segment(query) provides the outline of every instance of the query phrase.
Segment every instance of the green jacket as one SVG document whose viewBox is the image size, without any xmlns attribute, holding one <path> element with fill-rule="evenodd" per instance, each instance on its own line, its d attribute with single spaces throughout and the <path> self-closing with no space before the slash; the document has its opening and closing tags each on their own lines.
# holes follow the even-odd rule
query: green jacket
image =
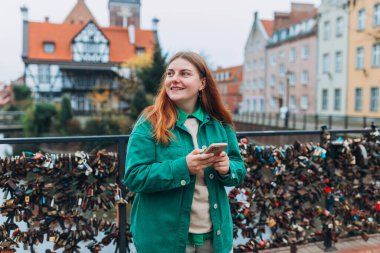
<svg viewBox="0 0 380 253">
<path fill-rule="evenodd" d="M 136 248 L 139 253 L 180 253 L 185 251 L 190 221 L 190 214 L 195 184 L 195 176 L 189 174 L 185 156 L 194 149 L 192 138 L 184 125 L 188 115 L 178 109 L 178 118 L 175 126 L 171 131 L 175 137 L 168 145 L 158 144 L 152 136 L 152 125 L 146 120 L 140 118 L 132 131 L 128 144 L 124 182 L 130 190 L 137 193 L 133 203 L 131 214 L 131 230 Z M 228 146 L 226 151 L 230 159 L 230 170 L 229 177 L 223 178 L 211 167 L 205 169 L 205 178 L 209 194 L 211 218 L 213 226 L 213 242 L 214 252 L 227 253 L 232 249 L 233 239 L 232 235 L 233 229 L 230 208 L 225 186 L 238 186 L 243 180 L 246 173 L 245 167 L 239 151 L 236 136 L 231 126 L 222 124 L 208 115 L 199 107 L 193 115 L 200 121 L 198 133 L 198 147 L 207 146 L 212 143 L 227 142 Z"/>
</svg>

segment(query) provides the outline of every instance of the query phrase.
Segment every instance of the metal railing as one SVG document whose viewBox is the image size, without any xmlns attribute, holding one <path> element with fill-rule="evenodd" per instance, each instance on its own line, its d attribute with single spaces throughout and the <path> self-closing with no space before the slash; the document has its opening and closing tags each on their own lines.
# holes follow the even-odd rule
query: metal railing
<svg viewBox="0 0 380 253">
<path fill-rule="evenodd" d="M 288 121 L 288 129 L 318 130 L 321 125 L 326 125 L 330 129 L 336 128 L 337 129 L 350 129 L 363 128 L 368 127 L 370 122 L 380 122 L 380 118 L 372 117 L 357 117 L 351 116 L 329 115 L 323 115 L 317 114 L 311 115 L 299 113 L 300 114 L 290 113 Z M 280 113 L 263 113 L 245 112 L 240 114 L 234 114 L 234 121 L 238 123 L 244 123 L 260 125 L 281 128 L 285 127 L 286 123 L 285 117 L 281 117 Z"/>
<path fill-rule="evenodd" d="M 62 143 L 67 143 L 72 142 L 76 143 L 81 142 L 112 142 L 117 144 L 118 160 L 118 169 L 119 175 L 117 182 L 121 185 L 123 181 L 124 173 L 125 169 L 126 149 L 129 138 L 129 135 L 115 135 L 113 136 L 86 136 L 64 137 L 53 137 L 31 138 L 12 138 L 0 139 L 0 144 L 23 144 Z M 294 135 L 298 136 L 303 135 L 321 135 L 324 130 L 319 130 L 305 131 L 301 130 L 267 131 L 253 132 L 249 131 L 243 132 L 237 132 L 236 134 L 238 138 L 245 137 L 275 136 L 286 135 Z M 127 215 L 126 204 L 119 204 L 119 230 L 120 232 L 118 241 L 119 245 L 119 253 L 127 253 L 127 244 L 126 235 Z M 330 130 L 331 135 L 333 136 L 337 134 L 347 134 L 362 133 L 370 131 L 370 129 L 354 129 L 352 130 Z M 126 196 L 126 191 L 125 187 L 121 187 L 121 194 L 124 199 Z"/>
</svg>

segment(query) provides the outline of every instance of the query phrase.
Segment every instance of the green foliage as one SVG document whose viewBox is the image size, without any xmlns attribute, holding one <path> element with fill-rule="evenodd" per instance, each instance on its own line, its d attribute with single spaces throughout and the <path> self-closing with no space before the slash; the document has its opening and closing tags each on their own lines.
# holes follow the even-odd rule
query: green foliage
<svg viewBox="0 0 380 253">
<path fill-rule="evenodd" d="M 131 113 L 130 115 L 133 120 L 137 119 L 140 114 L 145 107 L 149 105 L 145 92 L 141 89 L 138 89 L 137 92 L 136 92 L 131 104 Z"/>
<path fill-rule="evenodd" d="M 123 116 L 118 116 L 120 117 L 104 118 L 94 118 L 87 121 L 83 132 L 87 135 L 115 135 L 126 134 L 130 132 L 131 127 L 132 123 L 131 122 L 127 117 Z"/>
<path fill-rule="evenodd" d="M 80 135 L 82 134 L 82 130 L 80 122 L 78 119 L 71 119 L 66 121 L 64 128 L 66 134 L 71 136 L 76 135 Z"/>
<path fill-rule="evenodd" d="M 27 99 L 31 98 L 31 91 L 29 87 L 25 85 L 21 85 L 23 86 L 14 86 L 12 87 L 14 95 L 15 100 L 18 101 Z"/>
<path fill-rule="evenodd" d="M 61 101 L 61 105 L 60 116 L 59 121 L 61 125 L 61 127 L 65 128 L 66 123 L 73 118 L 73 113 L 70 101 L 68 97 L 63 97 Z"/>
<path fill-rule="evenodd" d="M 23 117 L 22 121 L 24 126 L 25 136 L 41 136 L 45 133 L 49 132 L 52 120 L 56 112 L 54 105 L 47 103 L 39 103 L 32 107 L 27 109 Z"/>
<path fill-rule="evenodd" d="M 139 79 L 143 85 L 146 93 L 155 94 L 157 93 L 161 80 L 161 78 L 165 70 L 166 66 L 166 59 L 167 55 L 162 55 L 161 47 L 160 47 L 159 43 L 155 43 L 155 50 L 153 56 L 153 60 L 151 65 L 144 67 L 139 71 L 138 71 L 137 75 Z"/>
</svg>

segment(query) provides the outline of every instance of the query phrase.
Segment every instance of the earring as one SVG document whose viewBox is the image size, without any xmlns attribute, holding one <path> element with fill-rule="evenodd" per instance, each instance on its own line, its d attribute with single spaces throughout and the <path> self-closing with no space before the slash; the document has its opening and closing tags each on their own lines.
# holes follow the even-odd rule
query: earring
<svg viewBox="0 0 380 253">
<path fill-rule="evenodd" d="M 199 98 L 202 102 L 203 89 L 201 89 L 200 91 L 199 89 L 198 96 Z"/>
</svg>

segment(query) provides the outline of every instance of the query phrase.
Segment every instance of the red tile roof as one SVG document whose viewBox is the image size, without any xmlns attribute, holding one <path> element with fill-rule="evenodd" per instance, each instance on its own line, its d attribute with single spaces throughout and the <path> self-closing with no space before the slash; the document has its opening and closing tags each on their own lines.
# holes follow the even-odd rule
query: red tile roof
<svg viewBox="0 0 380 253">
<path fill-rule="evenodd" d="M 28 59 L 41 60 L 68 61 L 72 61 L 71 43 L 74 38 L 87 24 L 67 24 L 69 23 L 58 24 L 34 22 L 29 22 L 29 46 Z M 116 27 L 105 27 L 107 28 L 98 27 L 109 40 L 110 50 L 110 62 L 117 63 L 123 62 L 135 56 L 135 46 L 129 43 L 128 29 Z M 147 52 L 154 50 L 154 32 L 149 30 L 136 29 L 136 47 L 144 47 Z M 51 42 L 55 43 L 55 53 L 45 53 L 43 46 L 44 42 Z"/>
<path fill-rule="evenodd" d="M 223 82 L 236 81 L 242 81 L 243 79 L 243 71 L 242 65 L 238 65 L 240 66 L 236 66 L 224 68 L 218 67 L 216 70 L 212 71 L 216 74 L 217 73 L 221 73 L 228 72 L 230 73 L 229 78 L 230 79 L 223 80 Z"/>
<path fill-rule="evenodd" d="M 263 24 L 264 28 L 266 31 L 269 37 L 272 36 L 274 25 L 274 21 L 272 20 L 261 20 L 262 24 Z"/>
</svg>

